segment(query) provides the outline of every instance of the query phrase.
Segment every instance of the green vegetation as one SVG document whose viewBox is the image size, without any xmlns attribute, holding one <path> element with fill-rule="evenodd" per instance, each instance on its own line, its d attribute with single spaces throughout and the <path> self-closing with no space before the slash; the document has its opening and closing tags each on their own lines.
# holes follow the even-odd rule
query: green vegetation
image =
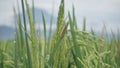
<svg viewBox="0 0 120 68">
<path fill-rule="evenodd" d="M 107 32 L 104 28 L 103 31 L 100 36 L 95 35 L 94 31 L 95 30 L 91 29 L 91 32 L 87 32 L 86 29 L 86 19 L 84 19 L 83 25 L 83 29 L 81 30 L 79 30 L 76 23 L 75 13 L 74 6 L 72 16 L 69 11 L 68 14 L 68 19 L 70 20 L 66 21 L 64 18 L 64 0 L 61 0 L 61 3 L 59 9 L 56 27 L 56 29 L 53 34 L 51 33 L 52 29 L 51 30 L 52 24 L 52 18 L 51 18 L 49 31 L 50 31 L 48 36 L 47 38 L 46 25 L 46 21 L 43 12 L 40 13 L 42 13 L 42 17 L 44 29 L 44 37 L 45 38 L 41 37 L 40 33 L 38 32 L 39 35 L 36 36 L 35 25 L 34 0 L 32 1 L 33 3 L 33 8 L 31 13 L 29 6 L 29 5 L 27 2 L 27 0 L 21 0 L 22 6 L 23 18 L 22 16 L 24 25 L 22 25 L 20 14 L 18 17 L 16 14 L 16 10 L 14 7 L 14 12 L 16 20 L 15 24 L 16 28 L 15 36 L 14 40 L 2 41 L 0 41 L 0 68 L 119 68 L 120 66 L 120 48 L 119 43 L 120 45 L 120 38 L 119 33 L 118 31 L 118 35 L 115 35 L 111 30 L 112 34 L 112 38 L 110 39 L 109 40 L 104 37 L 104 32 Z M 27 9 L 27 13 L 29 21 L 30 31 L 27 31 L 26 21 L 25 8 L 26 7 Z M 69 29 L 68 30 L 68 25 L 71 28 Z M 19 5 L 18 7 L 18 13 L 19 11 Z"/>
</svg>

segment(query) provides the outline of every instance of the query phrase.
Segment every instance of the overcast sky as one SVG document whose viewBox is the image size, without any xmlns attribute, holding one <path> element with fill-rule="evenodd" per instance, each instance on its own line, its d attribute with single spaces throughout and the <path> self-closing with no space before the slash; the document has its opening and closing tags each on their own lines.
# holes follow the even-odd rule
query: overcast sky
<svg viewBox="0 0 120 68">
<path fill-rule="evenodd" d="M 71 12 L 72 6 L 73 4 L 75 7 L 76 15 L 78 23 L 78 26 L 82 27 L 82 22 L 84 17 L 86 17 L 88 30 L 92 27 L 94 28 L 94 30 L 100 31 L 102 29 L 103 23 L 105 23 L 109 31 L 110 28 L 114 30 L 114 31 L 118 29 L 116 28 L 119 28 L 120 24 L 120 0 L 65 0 L 65 9 L 66 15 L 69 9 Z M 0 25 L 4 25 L 11 26 L 14 24 L 9 22 L 11 18 L 12 16 L 13 18 L 13 6 L 16 5 L 16 0 L 0 0 Z M 52 13 L 52 9 L 54 9 L 54 14 L 57 18 L 58 9 L 59 9 L 60 0 L 35 0 L 35 7 L 44 9 L 50 13 Z M 31 0 L 28 0 L 30 5 L 31 5 Z M 19 4 L 21 4 L 20 1 Z"/>
</svg>

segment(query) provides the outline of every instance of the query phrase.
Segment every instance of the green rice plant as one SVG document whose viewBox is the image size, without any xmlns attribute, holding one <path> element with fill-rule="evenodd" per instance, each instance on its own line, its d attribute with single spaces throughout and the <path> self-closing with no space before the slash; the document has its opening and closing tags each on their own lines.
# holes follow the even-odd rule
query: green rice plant
<svg viewBox="0 0 120 68">
<path fill-rule="evenodd" d="M 25 1 L 21 0 L 22 5 L 23 17 L 24 24 L 24 28 L 25 34 L 24 32 L 25 36 L 25 39 L 27 52 L 27 55 L 28 59 L 27 57 L 28 63 L 28 68 L 32 68 L 32 61 L 31 57 L 30 48 L 28 43 L 27 32 L 26 34 L 27 31 L 26 22 L 25 9 L 24 2 Z M 32 32 L 31 31 L 31 33 L 32 33 Z"/>
<path fill-rule="evenodd" d="M 52 51 L 50 55 L 49 65 L 50 63 L 50 65 L 53 64 L 52 68 L 53 67 L 57 67 L 57 63 L 55 62 L 58 62 L 58 58 L 56 59 L 52 59 L 56 57 L 53 56 L 55 56 L 54 52 L 56 51 L 53 51 L 57 49 L 55 48 L 57 48 L 60 41 L 61 41 L 60 34 L 65 23 L 64 20 L 64 0 L 61 0 L 61 3 L 59 9 L 57 21 L 57 26 L 53 39 L 51 43 L 51 48 L 50 48 Z M 56 56 L 58 56 L 60 54 L 58 53 Z M 56 46 L 56 44 L 57 44 L 57 45 Z M 60 46 L 60 45 L 59 44 L 59 46 Z"/>
<path fill-rule="evenodd" d="M 44 56 L 45 58 L 46 54 L 47 50 L 46 51 L 47 47 L 46 43 L 47 45 L 46 41 L 47 43 L 46 39 L 47 41 L 46 35 L 46 25 L 45 18 L 43 12 L 42 13 L 42 17 L 44 29 L 44 37 L 45 41 L 44 39 L 44 45 L 42 45 L 42 50 L 41 53 L 43 58 Z M 41 68 L 44 68 L 45 64 L 44 63 L 45 61 L 42 57 L 41 59 Z"/>
<path fill-rule="evenodd" d="M 94 29 L 91 29 L 91 32 L 88 32 L 86 28 L 86 17 L 85 19 L 84 17 L 82 30 L 78 29 L 77 23 L 75 15 L 75 10 L 74 5 L 72 11 L 72 16 L 69 11 L 68 14 L 68 20 L 67 22 L 64 18 L 64 0 L 61 0 L 58 15 L 56 26 L 54 33 L 52 33 L 52 23 L 53 19 L 51 16 L 50 27 L 47 37 L 46 20 L 46 19 L 43 12 L 41 12 L 42 16 L 42 21 L 44 29 L 43 33 L 44 37 L 38 32 L 38 35 L 36 35 L 35 24 L 35 13 L 34 0 L 32 0 L 32 10 L 31 12 L 30 7 L 27 1 L 28 0 L 21 0 L 23 17 L 22 17 L 19 15 L 17 17 L 17 13 L 15 8 L 12 9 L 14 9 L 15 19 L 15 32 L 14 39 L 2 41 L 0 41 L 0 68 L 119 68 L 120 66 L 120 60 L 119 62 L 120 56 L 120 48 L 119 44 L 120 44 L 119 30 L 117 36 L 111 29 L 112 38 L 106 39 L 105 35 L 107 32 L 106 27 L 105 25 L 99 37 L 97 34 L 96 35 Z M 18 13 L 20 13 L 19 6 L 18 4 L 17 6 Z M 30 26 L 30 31 L 28 31 L 27 26 L 28 25 Z M 27 25 L 26 19 L 28 16 L 28 22 L 30 22 Z M 22 24 L 22 20 L 21 18 L 23 18 L 23 26 Z M 25 12 L 25 8 L 27 9 Z M 70 27 L 70 29 L 67 28 Z"/>
<path fill-rule="evenodd" d="M 26 2 L 27 11 L 29 20 L 30 30 L 30 35 L 32 43 L 31 42 L 32 48 L 31 47 L 32 51 L 32 58 L 33 62 L 32 65 L 33 63 L 33 68 L 38 68 L 38 54 L 36 49 L 37 49 L 36 39 L 35 34 L 35 28 L 32 15 L 30 11 L 29 4 L 28 5 L 27 0 L 25 0 Z"/>
<path fill-rule="evenodd" d="M 21 22 L 21 16 L 19 14 L 18 17 L 16 16 L 15 18 L 16 18 L 16 22 L 18 22 L 18 24 L 16 24 L 16 28 L 17 28 L 17 25 L 18 25 L 18 30 L 17 31 L 19 32 L 18 34 L 19 34 L 19 45 L 20 47 L 19 48 L 22 49 L 20 51 L 21 53 L 20 55 L 21 57 L 24 57 L 22 56 L 23 55 L 24 51 L 23 51 L 25 48 L 24 48 L 24 36 L 23 36 L 23 29 L 22 29 L 22 24 L 21 23 L 23 23 Z M 17 0 L 17 3 L 18 5 L 17 6 L 18 6 L 17 8 L 19 9 L 17 9 L 18 10 L 18 13 L 20 13 L 19 3 L 18 3 L 18 0 Z M 23 59 L 21 58 L 21 61 L 23 61 Z M 15 12 L 14 12 L 15 13 Z M 17 18 L 18 18 L 18 19 Z"/>
<path fill-rule="evenodd" d="M 17 45 L 19 45 L 15 42 L 17 41 L 18 43 L 18 39 L 17 36 L 18 38 L 17 34 L 18 36 L 17 24 L 15 22 L 16 30 L 15 38 L 14 47 L 15 52 L 14 50 L 15 54 L 14 62 L 15 68 L 18 68 L 18 64 L 17 60 L 18 58 L 18 54 L 16 53 L 19 53 L 20 54 L 17 49 Z M 14 13 L 16 19 L 16 12 L 14 7 Z M 20 44 L 20 43 L 19 42 L 19 44 Z M 20 49 L 21 49 L 21 48 L 20 47 Z M 20 50 L 19 49 L 19 51 L 20 51 Z"/>
<path fill-rule="evenodd" d="M 75 14 L 75 10 L 74 5 L 72 10 L 73 14 L 72 12 L 73 17 L 73 21 L 75 25 L 75 26 L 77 30 L 77 24 Z"/>
<path fill-rule="evenodd" d="M 72 52 L 75 63 L 78 68 L 82 67 L 81 66 L 77 59 L 77 57 L 80 57 L 80 52 L 79 48 L 76 43 L 76 39 L 74 29 L 74 25 L 72 20 L 71 17 L 70 13 L 68 13 L 70 23 L 70 27 L 72 38 L 74 46 L 74 50 L 73 48 Z"/>
</svg>

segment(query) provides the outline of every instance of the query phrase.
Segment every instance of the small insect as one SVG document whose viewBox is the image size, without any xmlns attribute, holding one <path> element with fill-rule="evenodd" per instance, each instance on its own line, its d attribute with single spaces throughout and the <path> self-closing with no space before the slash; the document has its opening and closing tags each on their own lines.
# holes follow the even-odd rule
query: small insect
<svg viewBox="0 0 120 68">
<path fill-rule="evenodd" d="M 68 25 L 68 22 L 63 28 L 60 34 L 60 36 L 62 39 L 67 29 Z"/>
</svg>

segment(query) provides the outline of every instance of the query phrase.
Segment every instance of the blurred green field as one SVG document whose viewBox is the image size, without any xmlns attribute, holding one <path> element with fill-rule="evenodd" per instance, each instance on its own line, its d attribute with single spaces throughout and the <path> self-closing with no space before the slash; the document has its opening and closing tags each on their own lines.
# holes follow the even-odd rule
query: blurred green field
<svg viewBox="0 0 120 68">
<path fill-rule="evenodd" d="M 80 30 L 77 25 L 76 19 L 75 16 L 75 10 L 73 6 L 72 11 L 73 9 L 72 13 L 68 12 L 68 21 L 65 20 L 64 15 L 64 0 L 61 0 L 61 3 L 59 9 L 57 20 L 56 28 L 53 34 L 52 31 L 52 16 L 51 18 L 49 31 L 47 37 L 46 26 L 46 21 L 43 12 L 41 12 L 42 14 L 42 18 L 44 29 L 44 36 L 43 38 L 40 32 L 36 32 L 39 34 L 36 36 L 34 16 L 34 4 L 34 0 L 32 0 L 33 5 L 33 9 L 31 12 L 30 10 L 29 3 L 28 5 L 27 0 L 21 0 L 22 5 L 23 19 L 24 23 L 22 26 L 21 17 L 16 15 L 17 11 L 19 12 L 19 5 L 17 9 L 15 8 L 13 8 L 16 22 L 15 23 L 16 28 L 15 37 L 14 39 L 5 41 L 0 41 L 0 68 L 119 68 L 120 66 L 120 35 L 118 30 L 118 34 L 114 34 L 111 29 L 111 31 L 112 37 L 108 39 L 108 38 L 105 37 L 105 32 L 107 32 L 105 28 L 103 28 L 103 30 L 100 36 L 96 35 L 93 28 L 92 30 L 91 28 L 91 32 L 86 31 L 86 19 L 84 19 L 83 24 L 83 29 Z M 27 13 L 29 20 L 30 31 L 28 31 L 26 25 L 26 21 L 25 8 L 27 8 Z M 70 27 L 69 29 L 67 28 Z"/>
</svg>

